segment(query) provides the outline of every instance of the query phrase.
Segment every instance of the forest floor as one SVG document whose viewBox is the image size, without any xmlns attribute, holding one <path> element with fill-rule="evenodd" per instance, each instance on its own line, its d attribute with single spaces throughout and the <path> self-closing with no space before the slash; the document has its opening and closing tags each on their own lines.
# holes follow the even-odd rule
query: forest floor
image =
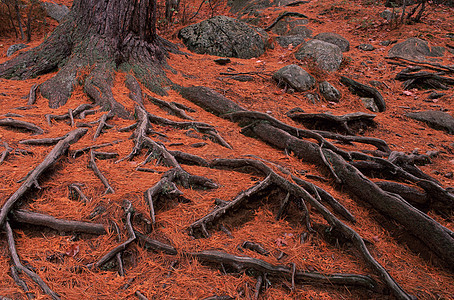
<svg viewBox="0 0 454 300">
<path fill-rule="evenodd" d="M 425 110 L 444 110 L 452 115 L 454 110 L 454 88 L 444 91 L 447 95 L 435 100 L 428 100 L 429 90 L 411 90 L 404 93 L 401 82 L 394 79 L 402 67 L 391 64 L 384 58 L 392 46 L 380 46 L 379 41 L 390 40 L 402 41 L 410 37 L 421 37 L 434 46 L 454 45 L 454 40 L 446 35 L 454 32 L 454 9 L 430 4 L 421 23 L 392 26 L 378 16 L 385 8 L 374 1 L 348 0 L 313 0 L 299 6 L 285 9 L 300 12 L 317 21 L 308 23 L 314 35 L 323 32 L 335 32 L 350 40 L 350 51 L 345 53 L 341 70 L 331 73 L 322 72 L 311 66 L 307 69 L 318 81 L 329 80 L 343 94 L 339 103 L 312 103 L 301 93 L 288 94 L 276 85 L 269 75 L 288 64 L 303 64 L 293 57 L 294 49 L 280 47 L 277 43 L 259 58 L 245 59 L 232 58 L 227 66 L 216 65 L 213 56 L 196 54 L 184 55 L 170 54 L 167 62 L 177 73 L 167 72 L 172 81 L 183 86 L 199 85 L 212 88 L 249 110 L 264 112 L 291 125 L 301 127 L 284 114 L 297 106 L 307 112 L 329 112 L 338 115 L 354 112 L 367 112 L 360 99 L 338 81 L 341 74 L 365 83 L 375 80 L 385 83 L 380 90 L 386 100 L 387 111 L 376 114 L 376 126 L 365 130 L 361 135 L 383 139 L 396 151 L 425 153 L 429 151 L 440 151 L 439 155 L 421 169 L 438 180 L 445 187 L 454 187 L 454 178 L 448 174 L 454 171 L 454 141 L 453 136 L 406 117 L 405 112 Z M 14 228 L 17 251 L 24 264 L 31 266 L 62 299 L 136 299 L 135 292 L 139 291 L 149 299 L 201 299 L 215 295 L 226 295 L 240 299 L 254 299 L 256 280 L 254 274 L 228 274 L 183 255 L 172 256 L 148 251 L 138 244 L 132 243 L 123 255 L 126 275 L 120 277 L 114 264 L 102 270 L 73 271 L 77 267 L 93 262 L 128 238 L 125 233 L 119 237 L 114 231 L 98 236 L 65 234 L 42 228 Z M 291 206 L 287 216 L 277 222 L 274 218 L 280 205 L 264 197 L 222 220 L 230 235 L 220 230 L 210 230 L 210 238 L 196 239 L 187 234 L 187 227 L 213 209 L 215 199 L 231 200 L 240 192 L 253 186 L 260 179 L 245 173 L 185 165 L 184 169 L 190 173 L 208 177 L 221 187 L 211 190 L 201 190 L 179 187 L 184 194 L 178 200 L 160 201 L 156 208 L 156 222 L 149 237 L 173 245 L 180 253 L 215 249 L 238 255 L 246 255 L 262 259 L 273 264 L 296 265 L 297 269 L 327 273 L 350 273 L 367 274 L 380 281 L 350 244 L 332 245 L 320 233 L 310 234 L 302 244 L 300 235 L 308 230 L 301 221 L 301 213 Z M 146 156 L 144 152 L 131 161 L 98 160 L 97 165 L 115 190 L 115 194 L 104 194 L 104 185 L 88 166 L 89 154 L 65 157 L 40 184 L 42 188 L 22 200 L 19 207 L 59 218 L 88 221 L 109 225 L 114 220 L 124 232 L 122 203 L 125 199 L 131 201 L 138 212 L 146 216 L 149 210 L 142 194 L 160 179 L 162 174 L 140 172 L 135 169 Z M 371 252 L 405 290 L 420 299 L 454 299 L 454 274 L 435 258 L 411 251 L 405 241 L 404 229 L 383 217 L 370 207 L 353 199 L 331 180 L 325 182 L 307 178 L 330 193 L 357 218 L 356 224 L 347 224 L 372 243 Z M 206 112 L 170 89 L 168 96 L 162 97 L 148 93 L 163 100 L 179 102 L 197 111 L 189 113 L 195 120 L 213 125 L 233 149 L 228 149 L 185 130 L 153 125 L 153 129 L 167 136 L 160 141 L 170 150 L 178 150 L 198 155 L 206 159 L 259 157 L 283 166 L 295 174 L 329 176 L 317 168 L 260 141 L 241 134 L 239 125 Z M 19 81 L 0 79 L 0 116 L 10 113 L 24 115 L 23 119 L 42 127 L 46 133 L 37 137 L 59 137 L 74 129 L 64 121 L 54 121 L 49 126 L 45 114 L 61 115 L 83 103 L 91 103 L 90 99 L 78 88 L 65 106 L 50 110 L 46 99 L 39 96 L 32 110 L 16 110 L 26 105 L 31 85 L 43 82 L 55 74 L 47 74 L 34 79 Z M 43 160 L 53 146 L 24 146 L 18 142 L 31 137 L 30 133 L 0 127 L 0 141 L 8 143 L 12 147 L 30 150 L 34 155 L 10 155 L 0 166 L 0 205 L 21 186 L 18 181 Z M 271 285 L 260 293 L 260 299 L 393 299 L 385 292 L 371 292 L 364 289 L 325 285 L 299 284 L 292 290 L 290 280 L 271 281 Z M 127 156 L 134 145 L 129 133 L 116 130 L 135 123 L 115 117 L 107 122 L 115 127 L 107 130 L 93 142 L 96 125 L 77 143 L 71 146 L 71 151 L 95 144 L 118 142 L 100 150 L 118 153 L 120 158 Z M 0 233 L 0 295 L 14 299 L 26 299 L 25 294 L 10 276 L 10 255 L 5 235 Z M 193 15 L 200 4 L 200 0 L 182 0 L 180 5 L 186 10 L 176 15 L 175 24 L 159 24 L 160 35 L 181 46 L 180 50 L 188 52 L 176 36 L 179 29 L 189 24 L 181 24 L 182 19 Z M 230 15 L 224 3 L 220 2 L 213 12 L 206 3 L 190 22 L 194 23 L 210 17 L 212 13 Z M 7 60 L 6 51 L 10 45 L 22 42 L 12 35 L 0 37 L 0 63 Z M 245 241 L 256 241 L 271 253 L 268 257 L 237 247 Z M 73 199 L 68 191 L 68 184 L 81 183 L 83 191 L 90 201 L 85 203 Z M 114 97 L 128 108 L 133 109 L 127 89 L 118 84 L 114 89 Z M 239 82 L 221 74 L 231 67 L 235 73 L 252 72 L 253 81 Z M 46 28 L 36 28 L 30 46 L 39 45 L 55 24 L 51 22 Z M 429 216 L 454 231 L 453 218 L 428 211 Z M 150 113 L 173 120 L 180 120 L 147 101 L 145 105 Z M 259 24 L 264 28 L 275 19 L 284 8 L 265 10 L 266 24 Z M 27 278 L 26 283 L 38 299 L 48 299 L 37 285 Z M 435 61 L 444 65 L 454 65 L 454 55 L 446 51 L 445 56 Z M 363 43 L 371 43 L 376 49 L 369 53 L 355 47 Z M 321 216 L 311 210 L 312 222 L 326 224 Z M 82 121 L 89 122 L 98 120 L 104 113 L 99 111 Z M 147 166 L 160 173 L 169 169 L 150 162 Z M 90 220 L 89 215 L 100 206 L 106 210 Z M 118 73 L 115 80 L 122 84 L 126 75 Z M 191 147 L 200 142 L 208 143 L 203 147 Z M 287 255 L 278 260 L 281 251 Z M 163 2 L 158 8 L 163 12 Z"/>
</svg>

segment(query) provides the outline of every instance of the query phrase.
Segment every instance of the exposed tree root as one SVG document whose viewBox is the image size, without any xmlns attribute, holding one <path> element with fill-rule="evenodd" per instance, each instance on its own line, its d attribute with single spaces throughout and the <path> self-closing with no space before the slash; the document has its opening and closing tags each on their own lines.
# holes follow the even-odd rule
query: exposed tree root
<svg viewBox="0 0 454 300">
<path fill-rule="evenodd" d="M 363 113 L 361 112 L 357 112 L 340 116 L 336 116 L 331 114 L 323 113 L 287 113 L 287 116 L 293 120 L 307 125 L 306 127 L 313 129 L 316 129 L 316 127 L 328 127 L 343 131 L 350 135 L 354 135 L 355 130 L 351 127 L 358 128 L 356 127 L 362 128 L 374 123 L 372 122 L 376 115 Z"/>
<path fill-rule="evenodd" d="M 13 221 L 32 225 L 45 226 L 51 228 L 60 232 L 75 232 L 93 234 L 98 235 L 102 235 L 107 233 L 103 225 L 85 222 L 77 221 L 63 220 L 55 218 L 54 217 L 25 210 L 14 210 L 11 215 Z"/>
<path fill-rule="evenodd" d="M 15 243 L 12 230 L 9 222 L 5 222 L 4 225 L 6 232 L 9 248 L 14 266 L 18 271 L 24 273 L 31 278 L 34 282 L 38 284 L 43 291 L 53 299 L 56 300 L 60 299 L 59 295 L 52 291 L 46 283 L 34 272 L 23 265 L 22 264 L 16 250 Z"/>
<path fill-rule="evenodd" d="M 212 211 L 204 217 L 191 224 L 188 229 L 190 235 L 197 235 L 195 231 L 200 231 L 205 238 L 210 236 L 207 230 L 207 225 L 216 221 L 226 214 L 231 212 L 238 208 L 242 203 L 256 194 L 261 191 L 267 188 L 271 183 L 270 178 L 268 177 L 263 180 L 247 190 L 242 192 L 231 201 L 226 203 L 225 205 L 219 206 Z"/>
<path fill-rule="evenodd" d="M 110 185 L 108 181 L 104 175 L 101 172 L 97 166 L 95 159 L 94 151 L 92 150 L 90 150 L 90 155 L 88 167 L 91 168 L 98 178 L 99 178 L 106 188 L 105 194 L 113 193 L 115 192 L 113 188 Z"/>
<path fill-rule="evenodd" d="M 71 123 L 74 123 L 73 119 L 78 117 L 82 119 L 86 116 L 84 114 L 82 118 L 82 113 L 85 112 L 90 109 L 94 106 L 90 104 L 82 104 L 73 110 L 69 108 L 68 113 L 62 115 L 58 115 L 46 114 L 45 116 L 48 123 L 50 125 L 52 124 L 52 120 L 57 120 L 55 121 L 70 119 Z"/>
<path fill-rule="evenodd" d="M 26 293 L 27 299 L 33 299 L 35 298 L 34 295 L 29 292 L 29 289 L 27 285 L 19 276 L 18 271 L 15 266 L 11 266 L 10 270 L 11 272 L 11 277 L 13 278 L 17 285 L 21 287 L 24 291 Z M 4 298 L 2 299 L 6 299 L 8 298 Z"/>
<path fill-rule="evenodd" d="M 380 112 L 382 112 L 386 110 L 386 105 L 385 101 L 383 97 L 378 90 L 373 87 L 366 85 L 360 83 L 352 79 L 342 76 L 341 75 L 340 82 L 345 85 L 354 93 L 364 97 L 368 97 L 373 98 L 376 105 Z"/>
<path fill-rule="evenodd" d="M 113 117 L 113 115 L 110 111 L 109 113 L 103 114 L 99 120 L 98 122 L 99 122 L 98 126 L 94 135 L 93 140 L 94 141 L 99 137 L 102 132 L 104 128 L 112 128 L 113 126 L 106 123 L 106 122 L 108 119 Z"/>
<path fill-rule="evenodd" d="M 113 146 L 115 144 L 122 142 L 122 140 L 117 140 L 112 142 L 100 144 L 98 145 L 94 145 L 82 148 L 82 149 L 75 150 L 72 155 L 73 158 L 76 158 L 84 153 L 85 153 L 94 149 L 97 149 L 109 146 Z"/>
<path fill-rule="evenodd" d="M 35 103 L 36 99 L 36 92 L 39 87 L 39 85 L 37 84 L 33 84 L 31 88 L 29 93 L 27 105 L 33 105 Z"/>
<path fill-rule="evenodd" d="M 281 20 L 286 17 L 295 17 L 304 18 L 308 19 L 309 18 L 305 15 L 301 13 L 295 12 L 285 12 L 281 14 L 271 23 L 271 24 L 264 29 L 265 31 L 269 31 L 270 30 Z"/>
<path fill-rule="evenodd" d="M 22 130 L 26 130 L 30 131 L 34 134 L 43 134 L 44 130 L 38 126 L 29 122 L 18 120 L 11 118 L 0 119 L 0 126 L 4 126 L 12 128 L 14 128 Z"/>
<path fill-rule="evenodd" d="M 128 240 L 113 249 L 101 258 L 95 263 L 94 263 L 87 265 L 87 267 L 92 268 L 99 268 L 116 256 L 119 253 L 125 250 L 132 242 L 136 240 L 136 236 L 132 225 L 131 220 L 133 212 L 131 203 L 126 203 L 127 207 L 125 207 L 126 215 L 126 225 L 129 237 Z"/>
<path fill-rule="evenodd" d="M 169 102 L 153 97 L 146 95 L 149 100 L 153 103 L 169 111 L 173 114 L 183 119 L 192 120 L 194 121 L 195 119 L 188 115 L 187 115 L 185 111 L 195 112 L 194 110 L 181 104 L 173 102 Z"/>
<path fill-rule="evenodd" d="M 86 203 L 90 202 L 90 201 L 81 190 L 81 185 L 76 183 L 73 183 L 69 185 L 68 188 L 70 195 L 71 198 L 76 198 L 84 203 Z"/>
<path fill-rule="evenodd" d="M 79 140 L 82 136 L 86 134 L 87 130 L 85 129 L 77 129 L 70 132 L 66 138 L 58 143 L 50 152 L 42 162 L 28 175 L 26 179 L 18 190 L 12 195 L 8 198 L 3 206 L 0 211 L 0 225 L 3 225 L 9 212 L 10 212 L 16 202 L 28 191 L 34 186 L 39 188 L 38 180 L 41 175 L 48 169 L 54 165 L 63 154 L 67 152 L 70 144 L 74 143 Z"/>
<path fill-rule="evenodd" d="M 262 255 L 267 256 L 270 254 L 263 246 L 257 243 L 249 241 L 246 241 L 242 243 L 241 247 L 249 250 L 254 251 Z"/>
<path fill-rule="evenodd" d="M 267 276 L 291 279 L 292 277 L 292 269 L 285 266 L 273 265 L 262 260 L 244 256 L 236 256 L 223 252 L 211 250 L 210 251 L 206 251 L 191 253 L 189 255 L 196 258 L 203 263 L 221 265 L 235 269 L 236 272 L 241 272 L 251 269 L 262 274 L 267 274 Z M 306 283 L 318 283 L 332 285 L 360 286 L 369 289 L 374 289 L 375 283 L 372 278 L 363 275 L 343 274 L 328 274 L 314 273 L 303 271 L 296 271 L 294 275 L 295 282 Z"/>
</svg>

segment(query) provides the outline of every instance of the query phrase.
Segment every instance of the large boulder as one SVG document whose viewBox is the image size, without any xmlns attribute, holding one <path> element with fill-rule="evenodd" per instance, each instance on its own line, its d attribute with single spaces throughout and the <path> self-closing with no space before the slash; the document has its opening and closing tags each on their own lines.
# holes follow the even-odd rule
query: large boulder
<svg viewBox="0 0 454 300">
<path fill-rule="evenodd" d="M 70 12 L 70 10 L 67 6 L 58 4 L 53 2 L 40 2 L 41 7 L 43 8 L 48 16 L 54 19 L 59 22 Z"/>
<path fill-rule="evenodd" d="M 310 89 L 314 86 L 316 81 L 314 77 L 313 77 L 302 68 L 297 65 L 293 64 L 284 67 L 275 72 L 272 77 L 276 81 L 277 81 L 279 85 L 287 85 L 295 90 L 300 92 L 305 91 Z"/>
<path fill-rule="evenodd" d="M 248 59 L 254 57 L 258 57 L 265 52 L 267 45 L 268 35 L 263 29 L 251 26 L 239 20 L 224 16 L 217 16 L 193 25 L 188 26 L 180 30 L 179 37 L 187 47 L 191 51 L 201 54 L 207 54 L 225 57 L 234 57 Z"/>
<path fill-rule="evenodd" d="M 311 37 L 312 31 L 305 26 L 310 22 L 305 18 L 287 17 L 282 19 L 281 19 L 273 26 L 272 31 L 278 35 L 287 36 L 299 34 L 305 37 Z"/>
<path fill-rule="evenodd" d="M 350 45 L 349 41 L 340 35 L 336 33 L 328 32 L 324 32 L 315 36 L 314 39 L 322 40 L 323 41 L 336 45 L 340 48 L 342 52 L 346 52 L 350 50 Z"/>
<path fill-rule="evenodd" d="M 410 38 L 402 42 L 398 43 L 389 50 L 388 56 L 393 57 L 400 57 L 408 59 L 417 60 L 426 60 L 426 57 L 439 57 L 443 56 L 444 52 L 444 47 L 430 47 L 427 41 L 417 38 Z"/>
<path fill-rule="evenodd" d="M 440 111 L 423 111 L 419 112 L 410 112 L 405 115 L 408 117 L 420 121 L 427 123 L 430 126 L 436 129 L 444 130 L 451 134 L 454 134 L 454 117 L 447 113 Z"/>
<path fill-rule="evenodd" d="M 308 59 L 313 59 L 320 68 L 327 71 L 333 71 L 339 68 L 343 58 L 342 52 L 338 46 L 330 43 L 315 39 L 308 42 L 303 46 L 295 53 L 295 57 L 300 60 Z"/>
</svg>

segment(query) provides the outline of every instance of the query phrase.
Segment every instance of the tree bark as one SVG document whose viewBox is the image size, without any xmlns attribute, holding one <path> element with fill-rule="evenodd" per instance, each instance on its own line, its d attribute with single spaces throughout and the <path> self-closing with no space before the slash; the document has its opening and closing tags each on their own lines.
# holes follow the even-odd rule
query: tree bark
<svg viewBox="0 0 454 300">
<path fill-rule="evenodd" d="M 169 83 L 162 69 L 165 58 L 165 51 L 161 41 L 156 34 L 156 0 L 75 0 L 71 11 L 65 19 L 41 45 L 10 60 L 0 66 L 0 76 L 13 79 L 23 79 L 32 78 L 58 69 L 58 73 L 52 78 L 42 84 L 40 88 L 41 94 L 49 100 L 49 107 L 56 108 L 64 105 L 70 97 L 76 85 L 80 84 L 96 104 L 100 105 L 106 110 L 111 110 L 121 117 L 127 118 L 131 115 L 122 105 L 115 100 L 111 90 L 115 77 L 115 72 L 120 70 L 132 74 L 148 88 L 157 93 L 163 95 L 167 94 L 161 85 Z"/>
</svg>

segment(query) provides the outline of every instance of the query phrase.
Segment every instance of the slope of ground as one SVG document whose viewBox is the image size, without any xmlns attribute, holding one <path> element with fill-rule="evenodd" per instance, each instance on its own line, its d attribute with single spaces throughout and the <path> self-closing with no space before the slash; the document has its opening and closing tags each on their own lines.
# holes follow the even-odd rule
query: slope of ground
<svg viewBox="0 0 454 300">
<path fill-rule="evenodd" d="M 183 194 L 178 200 L 161 198 L 156 208 L 156 223 L 151 230 L 138 214 L 148 217 L 149 209 L 142 194 L 157 182 L 168 168 L 158 165 L 154 159 L 144 166 L 154 169 L 155 173 L 138 172 L 136 168 L 148 154 L 143 152 L 133 160 L 115 163 L 116 159 L 97 160 L 97 165 L 114 189 L 115 194 L 105 194 L 105 187 L 88 166 L 89 157 L 87 153 L 75 158 L 69 155 L 60 161 L 45 178 L 40 180 L 41 189 L 24 197 L 19 203 L 22 208 L 64 219 L 90 221 L 110 226 L 115 222 L 120 229 L 119 235 L 112 228 L 108 234 L 98 236 L 66 234 L 43 228 L 13 228 L 18 253 L 23 263 L 33 269 L 63 299 L 135 299 L 137 290 L 149 299 L 200 299 L 215 295 L 226 295 L 240 299 L 254 298 L 257 274 L 225 274 L 225 270 L 203 265 L 195 259 L 182 255 L 172 256 L 145 250 L 140 244 L 131 244 L 123 254 L 126 275 L 120 277 L 116 263 L 107 264 L 102 270 L 78 269 L 95 261 L 128 238 L 122 206 L 124 200 L 130 201 L 137 212 L 135 221 L 139 230 L 158 240 L 172 245 L 181 253 L 212 249 L 259 258 L 274 264 L 295 265 L 297 269 L 327 273 L 344 273 L 367 274 L 380 281 L 350 244 L 331 244 L 319 233 L 309 234 L 302 243 L 300 236 L 308 231 L 301 220 L 303 215 L 296 207 L 290 206 L 288 215 L 276 222 L 275 217 L 279 204 L 272 195 L 262 197 L 221 222 L 231 233 L 210 229 L 211 238 L 195 239 L 186 233 L 188 226 L 211 211 L 217 198 L 228 201 L 263 179 L 247 173 L 183 165 L 189 173 L 207 177 L 219 185 L 218 189 L 206 190 L 179 187 Z M 314 35 L 321 32 L 337 32 L 350 41 L 351 50 L 344 54 L 344 63 L 339 71 L 329 74 L 302 64 L 293 57 L 294 49 L 275 46 L 260 57 L 247 60 L 233 58 L 228 66 L 219 66 L 213 60 L 218 57 L 194 54 L 182 55 L 171 54 L 167 62 L 176 72 L 168 71 L 168 76 L 173 82 L 183 86 L 201 85 L 215 89 L 246 109 L 268 113 L 277 119 L 299 127 L 284 114 L 297 106 L 307 112 L 331 112 L 338 115 L 358 111 L 367 112 L 358 96 L 353 95 L 338 81 L 340 74 L 363 81 L 376 80 L 385 83 L 381 91 L 386 100 L 387 111 L 376 116 L 377 127 L 365 130 L 362 135 L 383 139 L 396 151 L 425 153 L 432 150 L 441 152 L 430 164 L 420 168 L 437 179 L 444 187 L 454 186 L 454 148 L 452 136 L 405 117 L 406 112 L 415 110 L 442 109 L 452 114 L 454 107 L 454 93 L 452 88 L 440 99 L 428 101 L 428 90 L 413 90 L 403 94 L 402 83 L 393 79 L 401 68 L 389 63 L 384 57 L 391 46 L 381 46 L 379 42 L 385 40 L 404 40 L 409 37 L 420 37 L 430 41 L 432 46 L 446 46 L 454 43 L 446 34 L 454 32 L 454 8 L 430 5 L 421 23 L 392 27 L 377 16 L 384 8 L 373 1 L 346 0 L 340 1 L 312 1 L 299 6 L 285 9 L 303 13 L 316 22 L 309 23 Z M 196 110 L 188 113 L 195 120 L 213 125 L 233 149 L 228 149 L 190 130 L 176 129 L 170 126 L 153 125 L 154 139 L 163 143 L 168 149 L 191 153 L 207 159 L 258 157 L 282 166 L 327 190 L 357 218 L 357 224 L 347 224 L 372 243 L 370 248 L 373 255 L 407 292 L 421 299 L 454 299 L 454 275 L 438 259 L 412 252 L 406 244 L 404 230 L 346 194 L 333 180 L 326 182 L 311 178 L 306 175 L 329 177 L 315 167 L 240 132 L 241 128 L 236 124 L 207 112 L 183 98 L 176 91 L 170 91 L 168 96 L 158 98 L 183 104 Z M 33 136 L 28 132 L 0 127 L 0 139 L 11 147 L 30 150 L 34 155 L 10 155 L 0 166 L 0 204 L 20 187 L 19 181 L 41 162 L 54 146 L 29 146 L 18 144 L 21 140 L 46 137 L 59 137 L 74 129 L 65 121 L 46 122 L 45 114 L 62 115 L 91 99 L 78 89 L 64 107 L 50 110 L 46 99 L 38 97 L 33 109 L 25 110 L 16 109 L 26 105 L 29 91 L 33 84 L 42 83 L 54 74 L 48 74 L 32 80 L 20 81 L 0 79 L 0 116 L 10 113 L 23 115 L 15 118 L 33 123 L 44 129 L 44 135 Z M 358 288 L 308 284 L 292 286 L 289 280 L 274 280 L 260 294 L 260 299 L 393 299 L 383 287 L 373 292 Z M 292 62 L 307 68 L 319 81 L 327 79 L 342 92 L 340 103 L 312 103 L 301 93 L 287 94 L 276 85 L 269 74 Z M 89 145 L 117 142 L 99 150 L 118 153 L 120 159 L 127 156 L 133 147 L 131 132 L 117 131 L 135 122 L 115 117 L 107 122 L 113 126 L 94 141 L 96 123 L 82 139 L 71 147 L 70 153 Z M 0 296 L 24 300 L 26 295 L 11 277 L 8 245 L 3 232 L 0 242 Z M 201 3 L 196 1 L 182 1 L 176 24 L 160 26 L 160 34 L 178 45 L 175 33 L 184 26 L 180 23 L 194 14 Z M 77 182 L 90 200 L 87 204 L 72 198 L 67 186 Z M 238 246 L 247 240 L 259 243 L 271 253 L 268 257 Z M 181 119 L 167 113 L 146 99 L 145 106 L 150 113 L 176 121 Z M 0 42 L 0 63 L 6 61 L 6 50 L 9 45 L 19 42 L 10 37 L 1 37 Z M 127 89 L 117 88 L 113 92 L 116 99 L 132 110 Z M 444 216 L 428 211 L 429 215 L 449 229 L 454 230 L 452 216 Z M 219 73 L 252 73 L 253 81 L 239 82 Z M 47 299 L 38 286 L 27 278 L 23 278 L 37 299 Z M 213 13 L 206 3 L 190 23 L 207 18 Z M 283 9 L 265 10 L 266 26 L 274 20 Z M 97 111 L 80 122 L 88 123 L 98 121 L 105 112 Z M 454 65 L 454 54 L 448 53 L 437 62 L 445 65 Z M 323 218 L 310 207 L 312 223 L 326 224 Z M 354 46 L 368 42 L 377 48 L 371 52 L 364 52 Z M 229 14 L 225 4 L 215 2 L 215 14 Z M 30 46 L 38 46 L 43 36 L 37 34 Z M 122 83 L 125 77 L 120 72 L 115 80 Z M 96 216 L 92 213 L 101 207 L 103 211 Z M 202 147 L 192 147 L 199 142 L 207 143 Z"/>
</svg>

